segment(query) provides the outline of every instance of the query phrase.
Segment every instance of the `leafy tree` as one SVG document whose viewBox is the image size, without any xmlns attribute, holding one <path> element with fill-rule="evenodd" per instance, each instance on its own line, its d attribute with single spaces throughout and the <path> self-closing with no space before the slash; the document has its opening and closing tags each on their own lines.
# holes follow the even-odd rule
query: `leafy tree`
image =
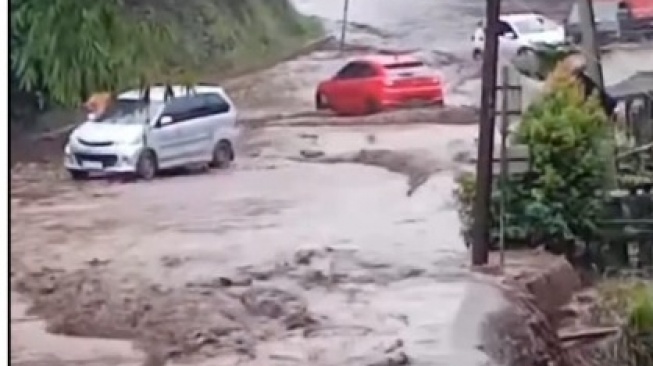
<svg viewBox="0 0 653 366">
<path fill-rule="evenodd" d="M 66 105 L 75 105 L 93 91 L 102 90 L 112 91 L 151 80 L 156 75 L 161 75 L 173 49 L 174 40 L 172 34 L 165 26 L 156 23 L 144 12 L 138 13 L 128 12 L 121 0 L 12 0 L 10 19 L 11 41 L 11 72 L 18 90 L 45 95 L 49 100 Z"/>
<path fill-rule="evenodd" d="M 565 67 L 558 67 L 548 80 L 549 90 L 539 103 L 535 103 L 526 113 L 514 137 L 516 143 L 530 146 L 532 171 L 524 180 L 511 182 L 509 190 L 524 203 L 515 214 L 522 216 L 521 220 L 527 220 L 531 232 L 535 232 L 544 240 L 561 243 L 590 238 L 596 230 L 595 224 L 601 212 L 603 201 L 600 193 L 605 184 L 605 141 L 607 134 L 607 118 L 595 97 L 586 99 L 582 88 Z"/>
<path fill-rule="evenodd" d="M 514 143 L 530 146 L 531 171 L 527 174 L 511 176 L 505 187 L 493 191 L 491 211 L 492 215 L 493 231 L 498 237 L 499 199 L 503 193 L 505 200 L 505 219 L 506 239 L 508 246 L 522 245 L 535 246 L 543 244 L 554 252 L 571 254 L 575 243 L 593 238 L 596 232 L 596 224 L 602 212 L 603 206 L 602 190 L 605 184 L 605 169 L 606 153 L 612 153 L 604 148 L 608 131 L 607 118 L 595 97 L 585 98 L 584 93 L 577 81 L 564 67 L 558 67 L 550 76 L 547 82 L 548 90 L 525 114 L 513 138 Z M 456 193 L 459 205 L 459 212 L 468 231 L 471 227 L 471 206 L 475 192 L 469 177 L 459 179 Z"/>
</svg>

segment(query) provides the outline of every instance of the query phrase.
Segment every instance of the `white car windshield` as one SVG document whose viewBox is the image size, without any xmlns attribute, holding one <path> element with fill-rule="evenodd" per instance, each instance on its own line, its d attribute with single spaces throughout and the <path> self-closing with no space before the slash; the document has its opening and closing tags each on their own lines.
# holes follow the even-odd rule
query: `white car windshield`
<svg viewBox="0 0 653 366">
<path fill-rule="evenodd" d="M 95 117 L 92 121 L 97 123 L 129 125 L 136 124 L 145 124 L 149 122 L 150 118 L 154 116 L 157 110 L 160 108 L 161 104 L 152 102 L 148 103 L 142 100 L 128 99 L 118 99 L 111 104 L 103 114 Z"/>
</svg>

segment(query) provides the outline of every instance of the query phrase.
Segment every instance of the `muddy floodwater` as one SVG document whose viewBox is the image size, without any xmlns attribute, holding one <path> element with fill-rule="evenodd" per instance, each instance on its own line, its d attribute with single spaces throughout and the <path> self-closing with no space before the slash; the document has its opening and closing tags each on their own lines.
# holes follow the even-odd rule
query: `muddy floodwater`
<svg viewBox="0 0 653 366">
<path fill-rule="evenodd" d="M 63 178 L 60 171 L 27 164 L 12 172 L 11 224 L 12 296 L 12 364 L 26 366 L 49 365 L 167 365 L 178 363 L 204 365 L 434 365 L 478 366 L 486 360 L 476 348 L 476 328 L 494 302 L 483 300 L 470 282 L 467 251 L 459 235 L 459 225 L 451 195 L 458 153 L 471 150 L 477 131 L 475 106 L 479 97 L 479 64 L 471 60 L 467 39 L 483 10 L 482 1 L 389 1 L 352 0 L 347 52 L 343 54 L 329 48 L 226 83 L 241 112 L 244 128 L 236 162 L 229 170 L 168 175 L 152 182 L 125 183 L 100 180 L 74 184 Z M 380 49 L 415 50 L 442 73 L 446 81 L 446 108 L 401 111 L 357 119 L 339 119 L 312 112 L 315 84 L 341 67 L 345 59 L 363 51 Z M 296 0 L 300 10 L 320 17 L 329 31 L 338 32 L 341 1 Z M 625 72 L 609 68 L 616 79 Z"/>
</svg>

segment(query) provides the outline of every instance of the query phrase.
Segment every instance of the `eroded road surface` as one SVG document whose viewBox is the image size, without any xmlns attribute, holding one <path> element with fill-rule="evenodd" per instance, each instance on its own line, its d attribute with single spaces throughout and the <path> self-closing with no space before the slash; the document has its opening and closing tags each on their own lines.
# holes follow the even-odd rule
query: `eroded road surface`
<svg viewBox="0 0 653 366">
<path fill-rule="evenodd" d="M 439 365 L 476 366 L 485 360 L 474 348 L 474 333 L 460 334 L 459 311 L 468 283 L 466 250 L 459 236 L 459 226 L 451 196 L 456 155 L 471 145 L 476 132 L 474 109 L 464 107 L 478 103 L 478 65 L 470 60 L 465 41 L 483 10 L 478 1 L 389 1 L 381 8 L 376 1 L 353 0 L 348 55 L 367 49 L 416 49 L 446 74 L 449 107 L 395 112 L 369 118 L 343 120 L 310 112 L 315 83 L 342 65 L 342 56 L 328 49 L 228 83 L 244 114 L 245 130 L 237 163 L 227 171 L 165 177 L 149 183 L 67 182 L 59 172 L 28 165 L 12 173 L 12 280 L 16 290 L 12 299 L 12 365 L 140 365 L 157 366 L 182 362 L 207 365 Z M 299 9 L 322 17 L 330 29 L 336 29 L 340 1 L 298 0 Z M 455 330 L 469 345 L 451 340 Z"/>
</svg>

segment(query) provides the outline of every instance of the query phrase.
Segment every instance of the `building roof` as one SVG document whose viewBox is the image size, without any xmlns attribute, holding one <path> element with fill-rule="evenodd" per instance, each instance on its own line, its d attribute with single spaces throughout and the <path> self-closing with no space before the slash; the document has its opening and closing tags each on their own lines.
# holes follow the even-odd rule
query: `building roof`
<svg viewBox="0 0 653 366">
<path fill-rule="evenodd" d="M 646 94 L 653 95 L 653 71 L 639 71 L 628 78 L 618 83 L 607 88 L 607 93 L 615 98 L 625 98 L 631 96 Z"/>
</svg>

